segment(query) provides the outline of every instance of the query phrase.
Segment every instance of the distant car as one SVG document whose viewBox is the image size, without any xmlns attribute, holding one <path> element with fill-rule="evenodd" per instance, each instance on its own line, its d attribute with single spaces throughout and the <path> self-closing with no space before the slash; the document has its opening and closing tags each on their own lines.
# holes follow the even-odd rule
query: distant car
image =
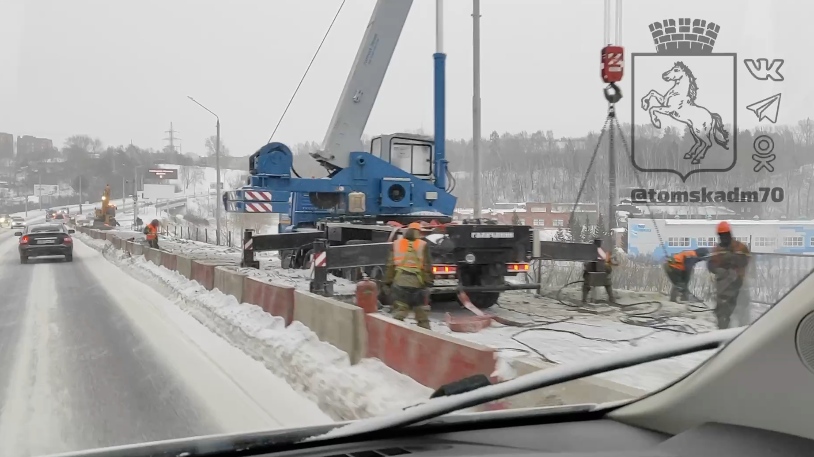
<svg viewBox="0 0 814 457">
<path fill-rule="evenodd" d="M 10 227 L 12 229 L 24 229 L 26 225 L 26 224 L 25 220 L 21 217 L 13 217 L 11 218 Z"/>
<path fill-rule="evenodd" d="M 51 221 L 56 222 L 65 223 L 69 220 L 68 219 L 65 214 L 61 213 L 56 213 L 52 216 Z"/>
<path fill-rule="evenodd" d="M 0 227 L 9 228 L 11 227 L 11 219 L 10 215 L 6 214 L 0 214 Z"/>
<path fill-rule="evenodd" d="M 65 262 L 72 262 L 73 241 L 70 235 L 75 230 L 67 229 L 65 225 L 58 223 L 31 224 L 23 232 L 16 232 L 15 235 L 20 237 L 19 246 L 20 263 L 25 265 L 30 257 L 51 256 L 64 256 Z"/>
</svg>

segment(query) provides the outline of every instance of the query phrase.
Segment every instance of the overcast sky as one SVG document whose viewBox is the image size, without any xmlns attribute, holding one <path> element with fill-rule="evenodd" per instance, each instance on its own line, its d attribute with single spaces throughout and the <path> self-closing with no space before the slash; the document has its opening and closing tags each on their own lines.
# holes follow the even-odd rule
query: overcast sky
<svg viewBox="0 0 814 457">
<path fill-rule="evenodd" d="M 184 152 L 203 152 L 204 138 L 214 132 L 214 118 L 185 98 L 190 94 L 221 116 L 223 139 L 235 155 L 247 155 L 265 143 L 342 0 L 1 0 L 0 5 L 0 131 L 52 138 L 59 146 L 68 135 L 83 133 L 99 137 L 107 146 L 132 143 L 145 147 L 162 148 L 171 122 L 181 138 Z M 598 61 L 603 39 L 603 2 L 599 0 L 481 0 L 483 133 L 553 130 L 556 136 L 577 136 L 601 127 L 605 115 Z M 741 106 L 783 91 L 780 123 L 814 115 L 814 94 L 810 82 L 814 69 L 810 56 L 810 18 L 814 16 L 814 3 L 809 0 L 695 0 L 689 1 L 625 0 L 623 42 L 628 52 L 654 52 L 647 24 L 665 18 L 698 17 L 722 24 L 716 52 L 739 52 L 739 58 L 786 58 L 783 85 L 766 83 L 739 96 Z M 371 134 L 420 129 L 432 134 L 432 56 L 435 40 L 435 0 L 415 1 L 366 131 Z M 290 144 L 310 140 L 321 141 L 376 0 L 348 0 L 275 139 Z M 447 131 L 450 138 L 470 138 L 472 133 L 472 1 L 466 0 L 445 1 L 445 37 L 448 66 Z M 620 117 L 629 119 L 629 100 L 625 100 Z M 755 121 L 744 116 L 740 126 L 753 126 Z M 739 71 L 741 80 L 749 75 L 742 65 Z"/>
</svg>

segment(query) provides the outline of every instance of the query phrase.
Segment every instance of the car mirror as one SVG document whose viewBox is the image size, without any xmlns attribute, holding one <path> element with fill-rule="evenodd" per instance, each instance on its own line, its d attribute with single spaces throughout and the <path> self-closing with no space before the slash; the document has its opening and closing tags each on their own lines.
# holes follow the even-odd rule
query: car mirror
<svg viewBox="0 0 814 457">
<path fill-rule="evenodd" d="M 22 232 L 15 232 L 15 236 L 20 237 L 18 236 L 22 236 Z"/>
<path fill-rule="evenodd" d="M 75 233 L 75 230 L 74 229 L 70 229 L 69 228 L 68 233 L 71 234 Z"/>
</svg>

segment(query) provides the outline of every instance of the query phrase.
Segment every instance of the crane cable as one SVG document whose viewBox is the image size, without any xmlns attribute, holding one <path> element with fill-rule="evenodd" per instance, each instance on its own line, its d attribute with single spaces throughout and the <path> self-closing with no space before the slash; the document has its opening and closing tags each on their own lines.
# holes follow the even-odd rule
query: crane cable
<svg viewBox="0 0 814 457">
<path fill-rule="evenodd" d="M 281 124 L 306 77 L 315 60 L 324 44 L 346 1 L 347 0 L 343 0 L 331 22 L 305 71 L 301 78 L 288 103 L 269 138 L 267 143 L 271 143 L 271 141 Z"/>
<path fill-rule="evenodd" d="M 613 151 L 615 146 L 614 129 L 616 130 L 627 157 L 633 165 L 633 158 L 625 135 L 616 115 L 615 104 L 622 98 L 621 91 L 613 81 L 604 90 L 604 95 L 608 103 L 607 117 L 597 139 L 597 143 L 582 181 L 573 207 L 570 216 L 573 221 L 581 197 L 601 146 L 603 137 L 608 133 L 609 139 L 609 152 Z M 661 302 L 655 301 L 644 301 L 635 303 L 615 305 L 623 311 L 620 321 L 627 324 L 648 327 L 659 330 L 677 331 L 683 333 L 696 333 L 695 329 L 685 325 L 675 325 L 668 322 L 669 317 L 654 315 L 663 308 Z M 616 0 L 617 6 L 613 20 L 615 24 L 615 42 L 616 46 L 621 46 L 622 0 Z M 648 201 L 644 201 L 649 217 L 652 222 L 665 258 L 670 257 Z M 611 11 L 611 0 L 605 0 L 605 45 L 610 47 Z M 567 284 L 560 289 L 557 294 L 557 300 L 562 304 L 566 304 L 560 298 L 560 294 L 565 287 L 585 281 L 575 281 Z M 655 305 L 653 309 L 645 310 L 635 310 L 631 308 L 647 304 Z M 708 311 L 709 307 L 691 306 L 689 311 L 698 312 Z M 640 188 L 644 188 L 638 173 L 633 174 Z M 609 215 L 609 224 L 613 225 L 616 215 Z M 693 295 L 696 301 L 703 302 Z M 608 198 L 615 198 L 610 194 Z"/>
</svg>

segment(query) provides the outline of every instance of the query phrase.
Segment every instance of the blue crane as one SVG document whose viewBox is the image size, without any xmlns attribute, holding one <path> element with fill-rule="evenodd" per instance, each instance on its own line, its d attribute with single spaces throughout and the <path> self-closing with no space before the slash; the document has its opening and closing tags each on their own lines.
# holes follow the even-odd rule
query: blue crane
<svg viewBox="0 0 814 457">
<path fill-rule="evenodd" d="M 288 223 L 281 225 L 281 232 L 314 226 L 316 221 L 332 217 L 406 223 L 417 220 L 450 220 L 457 201 L 446 186 L 449 174 L 444 149 L 444 72 L 445 54 L 435 53 L 436 135 L 435 140 L 424 136 L 400 133 L 378 136 L 370 143 L 370 152 L 366 152 L 361 139 L 412 4 L 413 0 L 378 0 L 328 128 L 320 151 L 310 155 L 329 172 L 326 178 L 300 178 L 293 168 L 293 154 L 285 144 L 277 142 L 266 144 L 250 157 L 250 176 L 246 186 L 223 193 L 225 211 L 244 213 L 280 213 Z"/>
</svg>

